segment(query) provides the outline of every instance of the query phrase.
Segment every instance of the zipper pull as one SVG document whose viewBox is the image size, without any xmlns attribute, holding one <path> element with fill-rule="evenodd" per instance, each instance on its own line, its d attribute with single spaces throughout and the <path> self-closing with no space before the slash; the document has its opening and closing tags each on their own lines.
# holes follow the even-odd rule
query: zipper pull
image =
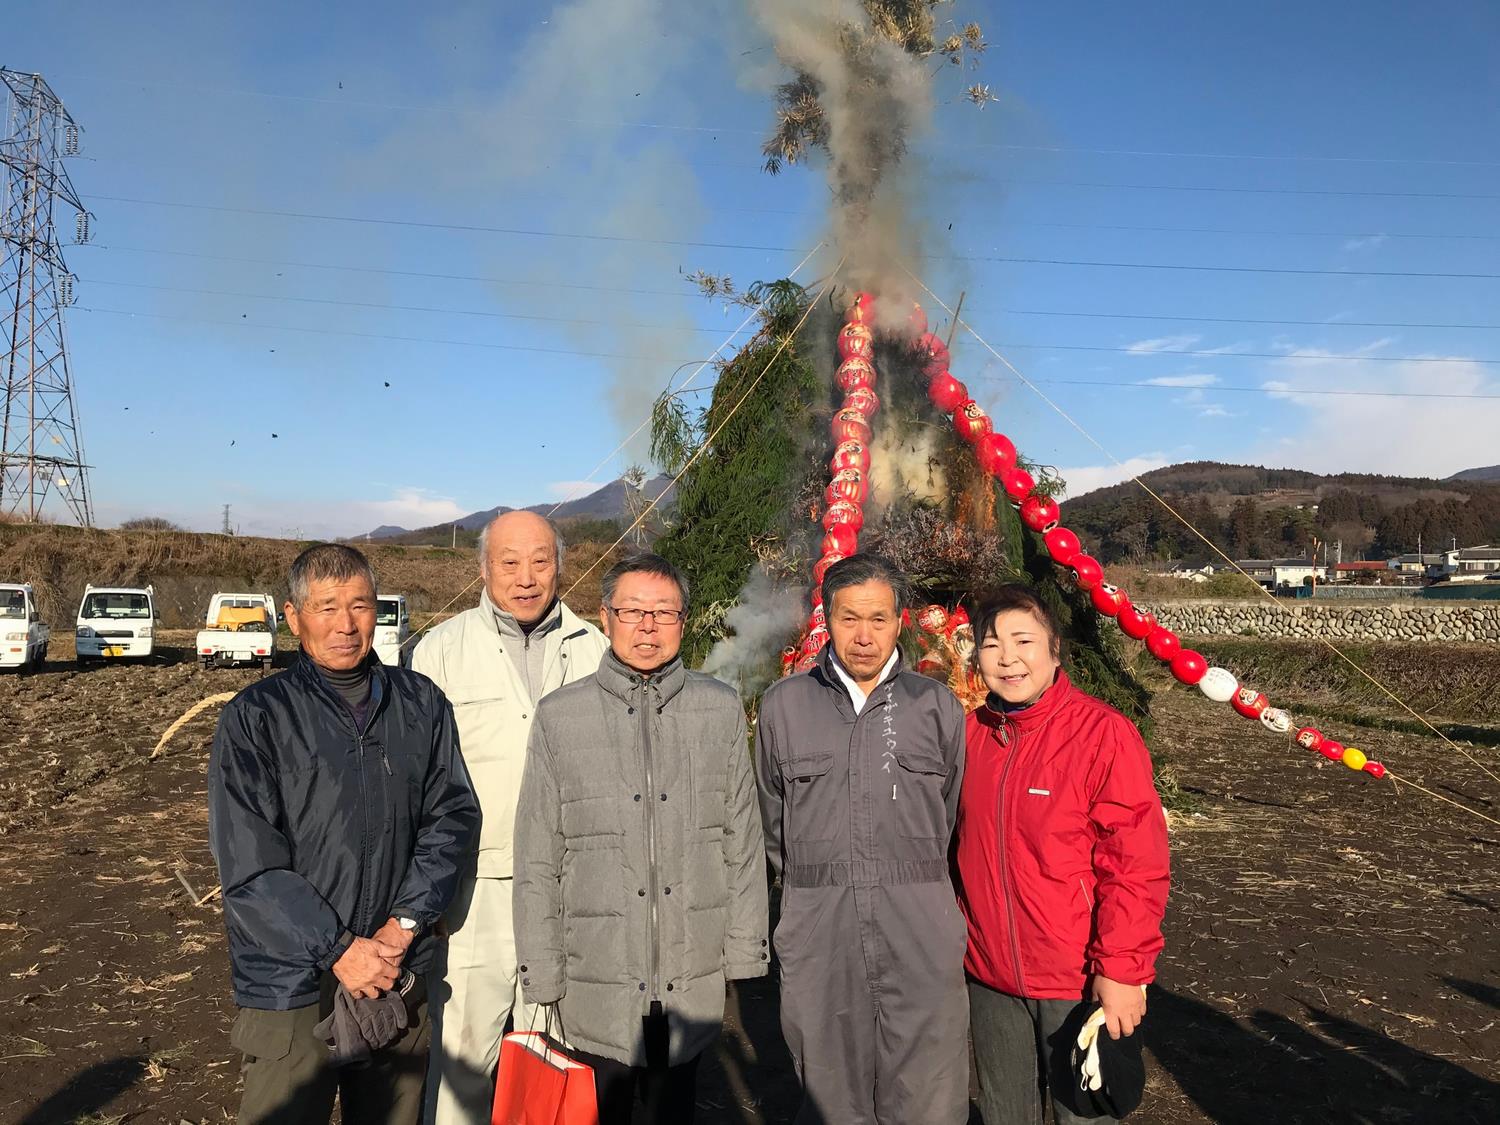
<svg viewBox="0 0 1500 1125">
<path fill-rule="evenodd" d="M 383 743 L 380 745 L 380 758 L 385 771 L 388 776 L 392 776 L 392 772 L 388 758 Z"/>
</svg>

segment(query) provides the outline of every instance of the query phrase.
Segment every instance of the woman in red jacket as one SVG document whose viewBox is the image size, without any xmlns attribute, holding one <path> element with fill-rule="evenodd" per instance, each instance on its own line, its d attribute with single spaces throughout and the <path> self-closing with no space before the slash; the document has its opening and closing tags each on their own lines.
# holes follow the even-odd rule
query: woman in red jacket
<svg viewBox="0 0 1500 1125">
<path fill-rule="evenodd" d="M 957 884 L 970 935 L 965 960 L 982 1111 L 987 1125 L 1031 1125 L 1040 1121 L 1051 1053 L 1069 1049 L 1059 1028 L 1085 998 L 1101 1003 L 1111 1038 L 1132 1034 L 1146 1012 L 1145 985 L 1153 979 L 1169 882 L 1166 826 L 1146 748 L 1136 728 L 1119 712 L 1072 686 L 1061 666 L 1061 638 L 1050 613 L 1027 586 L 1008 585 L 983 607 L 975 619 L 976 667 L 989 692 L 986 703 L 967 718 L 967 758 L 956 831 Z M 1062 1125 L 1081 1119 L 1054 1099 L 1054 1120 Z"/>
</svg>

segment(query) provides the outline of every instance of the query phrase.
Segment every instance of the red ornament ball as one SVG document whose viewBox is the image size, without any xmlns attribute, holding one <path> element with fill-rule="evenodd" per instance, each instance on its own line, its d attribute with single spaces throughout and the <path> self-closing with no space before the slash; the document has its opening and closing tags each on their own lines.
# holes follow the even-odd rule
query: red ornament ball
<svg viewBox="0 0 1500 1125">
<path fill-rule="evenodd" d="M 953 423 L 960 436 L 970 443 L 974 443 L 994 431 L 991 419 L 979 404 L 971 399 L 962 402 L 953 415 Z"/>
<path fill-rule="evenodd" d="M 966 386 L 944 369 L 933 376 L 929 382 L 928 391 L 929 399 L 938 410 L 945 414 L 952 414 L 969 397 Z"/>
<path fill-rule="evenodd" d="M 1094 558 L 1085 554 L 1077 555 L 1071 565 L 1079 588 L 1086 591 L 1091 590 L 1103 581 L 1103 573 L 1101 564 Z"/>
<path fill-rule="evenodd" d="M 936 635 L 942 633 L 948 622 L 948 613 L 941 605 L 929 604 L 918 611 L 916 619 L 918 627 L 930 634 Z"/>
<path fill-rule="evenodd" d="M 1182 649 L 1171 659 L 1171 672 L 1177 680 L 1187 685 L 1195 685 L 1207 673 L 1208 667 L 1206 659 L 1198 652 L 1188 649 Z"/>
<path fill-rule="evenodd" d="M 1012 442 L 1003 434 L 991 432 L 983 435 L 974 444 L 975 457 L 981 469 L 989 475 L 999 477 L 1016 465 L 1016 451 Z"/>
<path fill-rule="evenodd" d="M 923 365 L 924 370 L 935 370 L 948 367 L 950 355 L 948 347 L 940 337 L 929 331 L 918 336 L 915 347 L 919 362 Z"/>
<path fill-rule="evenodd" d="M 831 428 L 834 441 L 840 443 L 852 440 L 861 442 L 867 445 L 872 441 L 873 434 L 866 416 L 858 411 L 845 409 L 838 412 L 834 417 Z"/>
<path fill-rule="evenodd" d="M 948 635 L 952 635 L 962 628 L 972 624 L 967 610 L 960 604 L 949 613 L 947 625 L 945 630 Z"/>
<path fill-rule="evenodd" d="M 873 355 L 873 336 L 869 326 L 857 323 L 851 323 L 845 325 L 840 331 L 837 341 L 838 354 L 843 361 L 852 358 L 871 359 Z"/>
<path fill-rule="evenodd" d="M 1377 779 L 1381 779 L 1385 776 L 1387 771 L 1385 766 L 1381 763 L 1377 761 L 1368 761 L 1362 768 L 1364 773 L 1365 772 Z"/>
<path fill-rule="evenodd" d="M 1058 526 L 1044 532 L 1043 541 L 1050 558 L 1059 566 L 1070 566 L 1082 552 L 1081 544 L 1076 534 L 1067 528 Z"/>
<path fill-rule="evenodd" d="M 844 409 L 857 411 L 868 418 L 874 415 L 880 408 L 880 399 L 873 390 L 867 387 L 858 387 L 848 393 L 843 404 Z"/>
<path fill-rule="evenodd" d="M 1324 739 L 1317 749 L 1320 754 L 1329 760 L 1337 762 L 1341 761 L 1345 750 L 1344 744 L 1330 739 Z"/>
<path fill-rule="evenodd" d="M 875 303 L 875 298 L 870 293 L 863 291 L 858 291 L 848 311 L 848 321 L 852 323 L 869 324 L 873 322 Z"/>
<path fill-rule="evenodd" d="M 999 480 L 1004 490 L 1014 505 L 1019 506 L 1031 493 L 1035 486 L 1035 482 L 1030 473 L 1020 467 L 1013 467 L 1000 475 Z"/>
<path fill-rule="evenodd" d="M 1144 640 L 1156 626 L 1156 620 L 1153 614 L 1145 611 L 1134 605 L 1130 605 L 1119 612 L 1116 619 L 1121 631 L 1134 640 Z"/>
<path fill-rule="evenodd" d="M 835 473 L 844 469 L 855 469 L 863 473 L 868 472 L 871 462 L 869 450 L 860 441 L 846 441 L 838 444 L 829 466 L 831 472 Z"/>
<path fill-rule="evenodd" d="M 821 546 L 821 554 L 837 553 L 847 556 L 857 552 L 857 532 L 853 527 L 847 524 L 837 524 L 829 528 L 823 538 Z"/>
<path fill-rule="evenodd" d="M 1294 739 L 1300 747 L 1312 751 L 1319 750 L 1324 740 L 1323 734 L 1315 728 L 1309 727 L 1298 728 Z"/>
<path fill-rule="evenodd" d="M 1024 500 L 1020 509 L 1020 517 L 1023 523 L 1033 531 L 1045 533 L 1057 527 L 1060 519 L 1060 512 L 1057 504 L 1052 498 L 1038 494 L 1033 494 Z"/>
<path fill-rule="evenodd" d="M 1130 605 L 1129 598 L 1123 590 L 1111 584 L 1101 582 L 1092 589 L 1091 600 L 1097 612 L 1105 616 L 1113 617 Z"/>
<path fill-rule="evenodd" d="M 1174 632 L 1158 624 L 1148 632 L 1145 639 L 1147 648 L 1153 657 L 1165 663 L 1170 663 L 1181 650 L 1181 642 Z"/>
<path fill-rule="evenodd" d="M 826 554 L 817 561 L 812 571 L 815 582 L 821 585 L 824 580 L 827 570 L 847 557 L 839 554 Z"/>
<path fill-rule="evenodd" d="M 830 505 L 840 499 L 847 500 L 859 505 L 863 504 L 867 497 L 867 485 L 861 472 L 855 469 L 843 469 L 835 473 L 825 491 L 826 502 Z"/>
<path fill-rule="evenodd" d="M 847 393 L 862 387 L 872 389 L 876 383 L 877 375 L 872 363 L 866 359 L 855 357 L 843 361 L 839 366 L 836 373 L 836 381 L 839 389 Z"/>
<path fill-rule="evenodd" d="M 794 667 L 795 672 L 800 673 L 804 673 L 809 671 L 818 664 L 818 653 L 815 651 L 808 653 L 803 653 L 797 661 Z"/>
<path fill-rule="evenodd" d="M 824 514 L 822 521 L 825 531 L 839 525 L 851 526 L 856 533 L 863 527 L 863 515 L 860 506 L 847 500 L 840 499 L 829 504 Z"/>
<path fill-rule="evenodd" d="M 1247 718 L 1258 719 L 1270 704 L 1266 695 L 1251 688 L 1241 687 L 1231 699 L 1231 704 L 1238 713 Z"/>
</svg>

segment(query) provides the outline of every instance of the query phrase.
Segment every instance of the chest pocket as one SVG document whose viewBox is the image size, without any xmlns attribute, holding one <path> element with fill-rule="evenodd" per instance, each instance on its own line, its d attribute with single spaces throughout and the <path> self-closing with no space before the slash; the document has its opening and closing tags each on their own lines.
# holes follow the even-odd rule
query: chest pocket
<svg viewBox="0 0 1500 1125">
<path fill-rule="evenodd" d="M 443 689 L 445 695 L 456 711 L 460 708 L 479 704 L 501 702 L 507 697 L 498 678 L 486 681 L 476 680 L 461 681 L 447 685 Z"/>
<path fill-rule="evenodd" d="M 896 755 L 898 769 L 892 779 L 895 787 L 893 801 L 897 831 L 902 841 L 902 858 L 921 859 L 941 858 L 947 845 L 948 831 L 946 808 L 943 799 L 943 787 L 947 774 L 946 764 L 939 755 L 921 751 L 899 751 Z"/>
</svg>

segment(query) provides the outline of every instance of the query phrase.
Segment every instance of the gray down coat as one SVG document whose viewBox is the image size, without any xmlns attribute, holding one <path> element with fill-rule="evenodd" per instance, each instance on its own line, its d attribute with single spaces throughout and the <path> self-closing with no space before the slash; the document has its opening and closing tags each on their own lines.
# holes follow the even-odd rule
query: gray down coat
<svg viewBox="0 0 1500 1125">
<path fill-rule="evenodd" d="M 563 1034 L 573 1047 L 634 1065 L 645 1065 L 642 1019 L 656 1000 L 668 1016 L 670 1065 L 693 1059 L 717 1038 L 724 1014 L 725 980 L 765 975 L 769 959 L 765 853 L 743 711 L 735 691 L 708 676 L 688 671 L 677 661 L 652 676 L 642 676 L 607 653 L 595 675 L 551 692 L 536 709 L 516 816 L 514 848 L 514 913 L 518 966 L 524 996 L 532 1003 L 558 1002 Z"/>
</svg>

